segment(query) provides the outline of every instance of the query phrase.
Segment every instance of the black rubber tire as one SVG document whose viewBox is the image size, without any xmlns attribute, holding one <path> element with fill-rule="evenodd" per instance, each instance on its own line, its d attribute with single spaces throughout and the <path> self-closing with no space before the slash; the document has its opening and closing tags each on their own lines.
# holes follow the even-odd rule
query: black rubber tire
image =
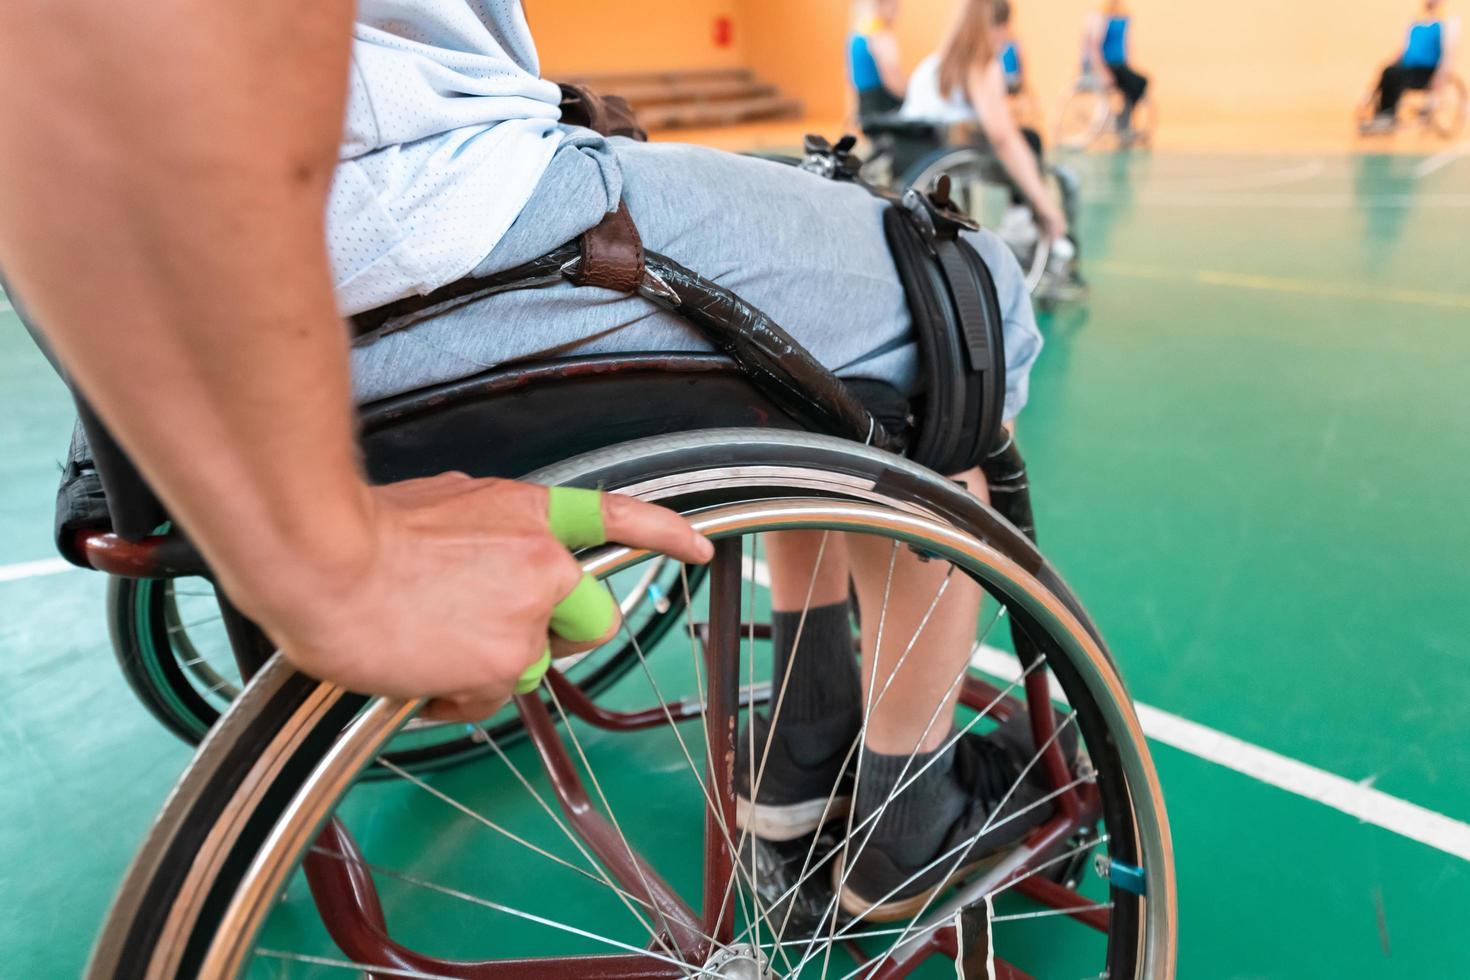
<svg viewBox="0 0 1470 980">
<path fill-rule="evenodd" d="M 149 712 L 169 730 L 187 743 L 196 746 L 221 715 L 218 708 L 201 695 L 190 675 L 181 667 L 169 637 L 164 615 L 163 580 L 141 580 L 110 577 L 106 601 L 108 622 L 114 655 L 130 688 Z M 393 764 L 417 772 L 455 765 L 492 752 L 483 741 L 464 736 L 429 745 L 384 754 Z M 638 663 L 633 643 L 626 643 L 614 653 L 598 657 L 593 669 L 568 675 L 591 698 L 611 688 Z M 639 628 L 637 638 L 640 648 L 652 649 L 682 617 L 684 578 L 680 576 L 671 587 L 669 610 L 654 616 Z M 504 747 L 525 736 L 518 717 L 513 716 L 486 730 Z M 690 589 L 697 593 L 707 571 L 702 565 L 690 568 L 687 578 Z"/>
</svg>

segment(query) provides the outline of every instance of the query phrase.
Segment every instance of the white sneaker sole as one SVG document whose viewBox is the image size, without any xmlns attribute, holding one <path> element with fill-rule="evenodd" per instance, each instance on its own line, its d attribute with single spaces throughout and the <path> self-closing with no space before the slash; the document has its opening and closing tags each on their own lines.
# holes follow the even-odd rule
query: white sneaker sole
<svg viewBox="0 0 1470 980">
<path fill-rule="evenodd" d="M 781 842 L 793 840 L 817 830 L 824 821 L 846 816 L 851 802 L 849 795 L 834 798 L 829 807 L 827 799 L 817 799 L 781 806 L 755 804 L 746 798 L 736 795 L 736 826 L 763 840 Z"/>
</svg>

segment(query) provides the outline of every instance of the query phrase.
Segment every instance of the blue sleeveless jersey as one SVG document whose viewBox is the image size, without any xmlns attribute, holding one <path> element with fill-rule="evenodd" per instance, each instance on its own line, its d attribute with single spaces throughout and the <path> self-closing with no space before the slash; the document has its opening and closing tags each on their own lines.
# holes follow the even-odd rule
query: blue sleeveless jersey
<svg viewBox="0 0 1470 980">
<path fill-rule="evenodd" d="M 848 51 L 848 65 L 851 82 L 856 90 L 861 91 L 881 87 L 882 82 L 878 67 L 869 47 L 868 38 L 861 34 L 854 34 L 849 38 Z"/>
<path fill-rule="evenodd" d="M 1019 51 L 1015 43 L 1011 42 L 1004 47 L 1001 53 L 1001 65 L 1008 84 L 1014 87 L 1022 81 L 1022 69 Z"/>
<path fill-rule="evenodd" d="M 1111 17 L 1108 22 L 1102 48 L 1103 59 L 1109 65 L 1121 65 L 1127 63 L 1127 34 L 1129 23 L 1129 17 Z"/>
<path fill-rule="evenodd" d="M 1408 40 L 1401 62 L 1404 66 L 1412 68 L 1437 68 L 1442 58 L 1443 48 L 1443 31 L 1442 22 L 1416 22 L 1409 31 Z"/>
</svg>

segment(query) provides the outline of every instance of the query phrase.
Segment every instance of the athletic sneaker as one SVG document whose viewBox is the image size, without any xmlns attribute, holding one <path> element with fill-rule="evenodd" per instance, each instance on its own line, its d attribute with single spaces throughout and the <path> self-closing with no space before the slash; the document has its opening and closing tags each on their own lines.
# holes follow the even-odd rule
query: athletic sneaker
<svg viewBox="0 0 1470 980">
<path fill-rule="evenodd" d="M 1069 238 L 1062 238 L 1053 242 L 1047 265 L 1036 293 L 1036 300 L 1050 304 L 1074 302 L 1084 297 L 1088 288 L 1079 270 L 1076 244 Z"/>
<path fill-rule="evenodd" d="M 824 822 L 846 815 L 851 802 L 852 771 L 857 752 L 848 753 L 860 730 L 859 713 L 853 712 L 814 722 L 781 720 L 772 738 L 769 718 L 755 713 L 751 725 L 754 731 L 742 730 L 737 738 L 735 779 L 737 827 L 765 841 L 786 842 L 816 831 Z M 831 753 L 814 759 L 810 746 L 837 746 Z M 752 801 L 752 784 L 759 776 L 758 793 Z M 752 734 L 756 753 L 752 761 L 750 753 Z M 763 748 L 770 737 L 769 753 Z"/>
<path fill-rule="evenodd" d="M 1017 787 L 1017 779 L 1036 754 L 1027 713 L 1014 715 L 994 731 L 984 736 L 966 734 L 955 746 L 953 774 L 957 782 L 971 791 L 970 804 L 951 826 L 938 850 L 927 860 L 912 866 L 902 866 L 871 841 L 856 858 L 839 895 L 841 908 L 850 915 L 874 921 L 891 921 L 915 915 L 934 894 L 994 863 L 1054 814 L 1053 802 L 1037 803 L 1054 790 L 1041 761 L 1034 764 Z M 1070 766 L 1075 767 L 1077 744 L 1074 726 L 1070 725 L 1057 737 Z M 836 866 L 833 872 L 834 883 L 842 880 L 842 869 Z"/>
</svg>

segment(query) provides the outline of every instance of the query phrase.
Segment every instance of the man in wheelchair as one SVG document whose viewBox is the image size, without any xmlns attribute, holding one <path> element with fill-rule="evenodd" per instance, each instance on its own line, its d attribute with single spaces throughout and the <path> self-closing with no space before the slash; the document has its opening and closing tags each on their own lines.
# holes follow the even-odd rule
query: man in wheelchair
<svg viewBox="0 0 1470 980">
<path fill-rule="evenodd" d="M 550 531 L 545 488 L 454 474 L 384 486 L 368 485 L 355 449 L 353 404 L 465 377 L 496 365 L 594 353 L 708 351 L 710 339 L 659 302 L 642 255 L 660 253 L 758 307 L 833 373 L 913 395 L 925 377 L 911 294 L 890 245 L 893 204 L 858 185 L 713 150 L 608 136 L 561 121 L 559 87 L 544 80 L 521 4 L 492 0 L 341 1 L 203 5 L 5 4 L 0 131 L 12 135 L 0 157 L 0 264 L 67 372 L 200 550 L 230 597 L 302 671 L 363 692 L 430 698 L 430 715 L 474 721 L 494 711 L 545 647 L 552 608 L 578 585 L 579 565 Z M 739 821 L 759 835 L 781 840 L 814 830 L 813 804 L 850 778 L 838 755 L 862 721 L 861 692 L 888 685 L 884 709 L 866 720 L 859 812 L 887 796 L 913 751 L 935 761 L 884 815 L 844 890 L 842 904 L 860 908 L 1005 808 L 1032 811 L 973 842 L 976 859 L 1013 843 L 1048 813 L 1028 791 L 997 800 L 1035 749 L 1023 720 L 939 751 L 949 730 L 923 723 L 975 638 L 981 589 L 966 579 L 927 608 L 936 573 L 919 556 L 795 531 L 770 539 L 777 684 L 789 688 L 789 711 L 778 731 L 752 717 L 774 760 L 759 794 L 746 786 Z M 1004 334 L 1004 420 L 1020 412 L 1041 342 L 1015 258 L 992 234 L 960 228 L 956 242 L 990 281 Z M 712 546 L 670 511 L 609 494 L 600 505 L 608 539 L 694 562 L 708 561 Z M 925 620 L 907 670 L 873 676 L 874 622 L 863 621 L 863 672 L 851 654 L 849 580 L 863 609 L 886 607 L 895 636 Z M 580 267 L 563 264 L 539 288 L 456 293 L 460 282 L 489 282 L 581 237 Z M 947 884 L 931 875 L 913 880 L 874 911 L 879 917 Z M 971 452 L 956 477 L 984 495 Z M 368 323 L 350 347 L 343 316 Z M 552 636 L 556 654 L 588 647 Z"/>
<path fill-rule="evenodd" d="M 1396 128 L 1399 103 L 1407 91 L 1432 91 L 1440 88 L 1447 78 L 1454 59 L 1460 29 L 1458 19 L 1443 15 L 1443 0 L 1425 0 L 1423 17 L 1411 24 L 1402 54 L 1382 70 L 1375 93 L 1372 117 L 1362 124 L 1361 129 L 1365 135 L 1389 134 Z"/>
</svg>

